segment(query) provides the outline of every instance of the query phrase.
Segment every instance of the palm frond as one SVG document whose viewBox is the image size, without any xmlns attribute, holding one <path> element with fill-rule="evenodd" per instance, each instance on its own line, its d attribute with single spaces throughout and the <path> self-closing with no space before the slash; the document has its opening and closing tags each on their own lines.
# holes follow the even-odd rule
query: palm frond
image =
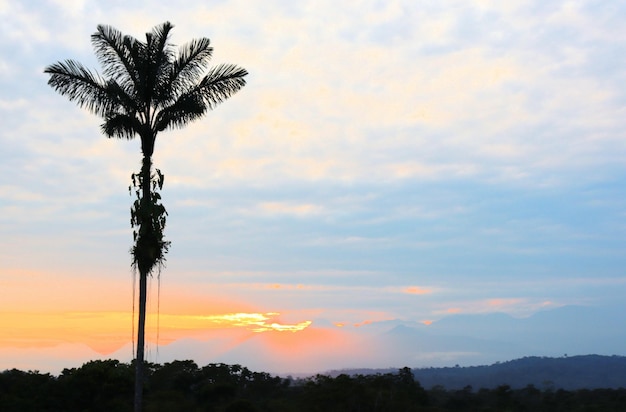
<svg viewBox="0 0 626 412">
<path fill-rule="evenodd" d="M 211 110 L 218 104 L 224 101 L 239 90 L 246 84 L 245 77 L 248 73 L 245 69 L 229 64 L 223 64 L 215 67 L 203 78 L 194 92 L 199 94 L 200 96 Z"/>
<path fill-rule="evenodd" d="M 244 77 L 248 74 L 246 70 L 233 65 L 219 65 L 211 70 L 195 87 L 179 96 L 173 104 L 161 110 L 155 122 L 155 131 L 161 131 L 167 128 L 180 128 L 192 121 L 202 117 L 208 110 L 212 109 L 218 104 L 225 100 L 242 88 L 246 83 Z"/>
<path fill-rule="evenodd" d="M 146 53 L 142 62 L 143 65 L 142 70 L 144 72 L 146 81 L 145 90 L 145 94 L 146 100 L 155 105 L 160 105 L 162 101 L 169 93 L 169 75 L 174 58 L 174 47 L 168 42 L 169 34 L 173 27 L 170 22 L 166 22 L 153 28 L 151 32 L 146 33 Z"/>
<path fill-rule="evenodd" d="M 172 93 L 182 94 L 183 92 L 196 85 L 201 76 L 205 72 L 207 64 L 212 56 L 213 49 L 210 45 L 210 39 L 206 38 L 194 39 L 190 42 L 180 47 L 178 57 L 174 64 L 171 79 L 171 85 Z"/>
<path fill-rule="evenodd" d="M 190 94 L 185 94 L 178 99 L 175 103 L 161 110 L 158 115 L 155 122 L 155 131 L 162 131 L 168 128 L 181 128 L 192 121 L 201 117 L 207 111 L 208 107 L 198 93 L 192 93 Z"/>
<path fill-rule="evenodd" d="M 122 113 L 113 113 L 106 117 L 104 122 L 101 126 L 101 130 L 107 137 L 111 138 L 130 139 L 134 138 L 136 134 L 139 134 L 142 126 L 138 119 L 135 116 Z"/>
<path fill-rule="evenodd" d="M 107 84 L 98 75 L 93 73 L 78 62 L 71 60 L 67 60 L 63 62 L 58 62 L 45 68 L 44 72 L 51 75 L 47 83 L 61 94 L 67 96 L 71 101 L 75 101 L 79 106 L 85 108 L 99 116 L 103 116 L 119 107 L 120 103 L 117 97 L 107 88 Z"/>
<path fill-rule="evenodd" d="M 154 58 L 153 63 L 157 63 L 157 67 L 163 60 L 171 60 L 174 55 L 174 47 L 168 41 L 170 32 L 174 27 L 168 20 L 160 25 L 154 27 L 151 32 L 146 33 L 147 49 L 150 57 Z"/>
<path fill-rule="evenodd" d="M 138 86 L 140 73 L 138 73 L 138 59 L 141 49 L 145 47 L 138 40 L 131 36 L 122 34 L 119 30 L 107 25 L 97 25 L 97 32 L 91 36 L 92 43 L 97 57 L 103 68 L 103 75 L 116 80 L 129 95 L 135 94 Z"/>
<path fill-rule="evenodd" d="M 112 80 L 109 80 L 106 87 L 110 95 L 115 96 L 119 102 L 120 106 L 119 110 L 123 110 L 126 114 L 133 114 L 133 115 L 142 110 L 143 106 L 141 102 L 137 100 L 137 95 L 130 95 L 116 82 Z"/>
</svg>

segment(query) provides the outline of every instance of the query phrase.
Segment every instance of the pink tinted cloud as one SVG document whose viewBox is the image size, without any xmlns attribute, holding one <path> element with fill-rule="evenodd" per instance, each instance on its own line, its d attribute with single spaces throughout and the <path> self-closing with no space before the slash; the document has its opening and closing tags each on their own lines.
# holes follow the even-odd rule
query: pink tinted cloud
<svg viewBox="0 0 626 412">
<path fill-rule="evenodd" d="M 524 300 L 519 298 L 493 298 L 495 299 L 491 299 L 487 300 L 487 306 L 491 308 L 501 308 L 513 306 L 518 305 L 524 302 Z"/>
<path fill-rule="evenodd" d="M 420 295 L 430 294 L 432 293 L 432 289 L 425 288 L 417 286 L 409 286 L 402 289 L 403 293 L 409 294 Z"/>
</svg>

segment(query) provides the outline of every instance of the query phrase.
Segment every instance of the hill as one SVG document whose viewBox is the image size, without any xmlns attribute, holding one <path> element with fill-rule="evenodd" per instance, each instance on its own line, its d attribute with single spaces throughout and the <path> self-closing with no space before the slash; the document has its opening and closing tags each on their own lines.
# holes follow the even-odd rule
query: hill
<svg viewBox="0 0 626 412">
<path fill-rule="evenodd" d="M 611 389 L 626 388 L 626 357 L 616 356 L 583 355 L 579 356 L 557 358 L 539 357 L 528 357 L 486 366 L 426 368 L 418 368 L 412 370 L 416 380 L 425 388 L 432 388 L 436 386 L 442 386 L 447 389 L 460 389 L 470 386 L 475 389 L 484 388 L 492 389 L 504 385 L 519 389 L 531 385 L 543 390 L 556 389 L 574 390 L 585 389 Z M 396 369 L 351 369 L 330 371 L 328 375 L 335 376 L 342 374 L 349 375 L 387 373 L 394 372 Z"/>
</svg>

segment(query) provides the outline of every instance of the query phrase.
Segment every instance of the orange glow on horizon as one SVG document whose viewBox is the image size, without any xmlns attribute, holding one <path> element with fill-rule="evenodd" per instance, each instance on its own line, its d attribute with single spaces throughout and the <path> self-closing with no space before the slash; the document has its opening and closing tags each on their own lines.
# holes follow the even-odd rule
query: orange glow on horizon
<svg viewBox="0 0 626 412">
<path fill-rule="evenodd" d="M 0 348 L 47 348 L 69 343 L 83 343 L 104 356 L 114 352 L 133 340 L 133 315 L 128 312 L 69 312 L 47 313 L 5 313 L 0 313 Z M 277 318 L 279 313 L 236 313 L 201 316 L 195 315 L 149 314 L 146 326 L 146 339 L 152 342 L 157 334 L 157 322 L 159 343 L 168 344 L 179 339 L 193 337 L 199 338 L 206 337 L 210 331 L 241 330 L 251 333 L 276 332 L 301 332 L 313 323 L 308 320 L 292 324 L 283 324 Z"/>
<path fill-rule="evenodd" d="M 331 350 L 355 350 L 353 339 L 344 333 L 343 330 L 320 328 L 308 328 L 297 334 L 286 334 L 275 331 L 257 335 L 264 348 L 273 356 L 278 356 L 284 360 L 299 360 L 299 362 L 306 362 L 302 358 L 302 354 L 309 353 L 327 352 L 331 347 Z"/>
</svg>

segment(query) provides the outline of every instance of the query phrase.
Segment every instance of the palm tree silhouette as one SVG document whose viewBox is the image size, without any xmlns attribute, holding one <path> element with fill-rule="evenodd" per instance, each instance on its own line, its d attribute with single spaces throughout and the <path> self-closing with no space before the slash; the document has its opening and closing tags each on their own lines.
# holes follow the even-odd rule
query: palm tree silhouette
<svg viewBox="0 0 626 412">
<path fill-rule="evenodd" d="M 195 39 L 177 48 L 167 41 L 173 26 L 170 22 L 165 22 L 146 33 L 145 43 L 110 26 L 100 24 L 91 38 L 95 53 L 103 69 L 103 75 L 93 72 L 74 60 L 66 60 L 46 67 L 44 72 L 50 75 L 48 84 L 61 94 L 104 119 L 101 130 L 109 138 L 133 139 L 137 134 L 141 138 L 142 164 L 141 171 L 131 176 L 136 189 L 137 199 L 131 209 L 131 225 L 135 227 L 133 247 L 131 251 L 133 267 L 139 272 L 139 309 L 136 362 L 135 411 L 141 411 L 143 380 L 147 283 L 147 276 L 164 262 L 169 243 L 163 239 L 166 212 L 156 188 L 162 188 L 163 176 L 159 170 L 152 172 L 152 158 L 157 134 L 165 129 L 180 128 L 199 118 L 235 93 L 245 85 L 246 70 L 235 65 L 223 64 L 207 69 L 213 51 L 208 38 Z"/>
</svg>

